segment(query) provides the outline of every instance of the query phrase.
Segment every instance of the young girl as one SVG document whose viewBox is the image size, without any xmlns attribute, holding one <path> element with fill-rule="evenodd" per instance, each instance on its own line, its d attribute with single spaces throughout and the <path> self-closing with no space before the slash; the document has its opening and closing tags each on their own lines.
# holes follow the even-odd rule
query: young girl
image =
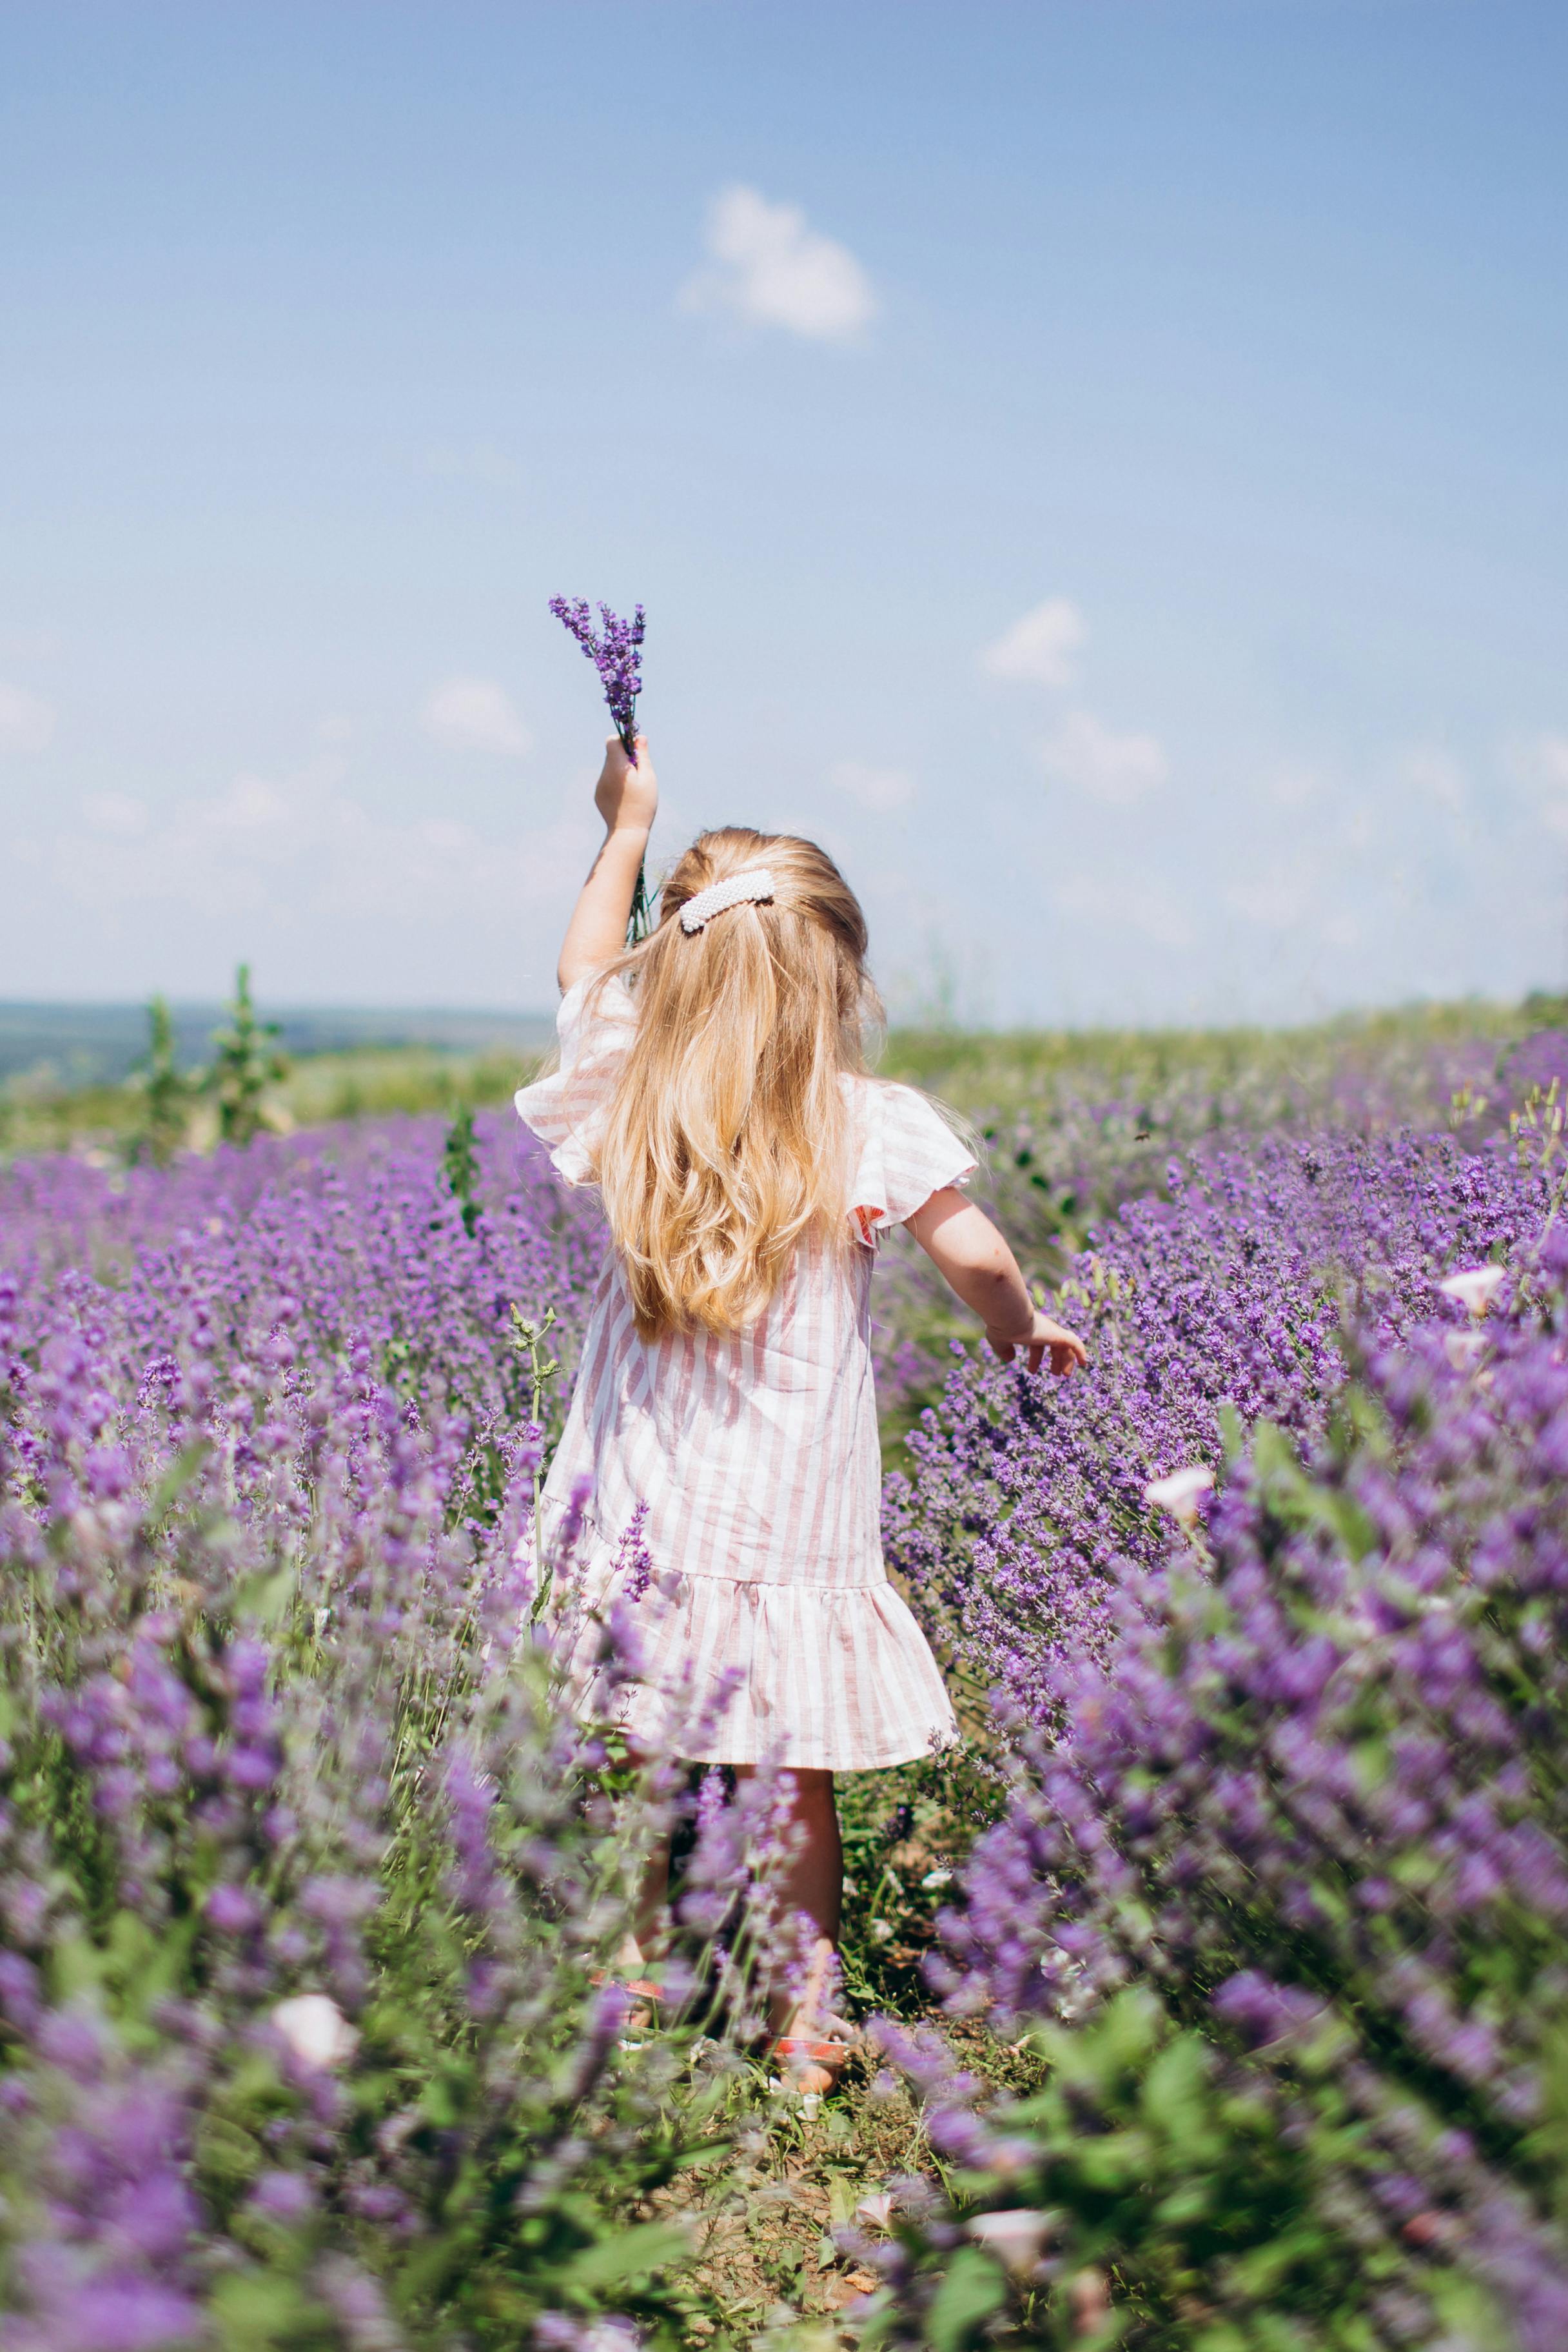
<svg viewBox="0 0 1568 2352">
<path fill-rule="evenodd" d="M 699 837 L 663 884 L 658 928 L 637 948 L 624 948 L 631 899 L 657 808 L 657 782 L 643 738 L 635 765 L 612 737 L 595 795 L 607 835 L 569 924 L 560 957 L 560 1069 L 517 1093 L 517 1108 L 568 1182 L 598 1185 L 614 1244 L 597 1290 L 564 1432 L 542 1493 L 544 1536 L 587 1490 L 579 1597 L 601 1612 L 634 1568 L 640 1678 L 620 1698 L 627 1734 L 699 1762 L 788 1768 L 795 1836 L 783 1895 L 816 1931 L 807 1992 L 780 2053 L 836 2072 L 844 2050 L 814 2012 L 839 1929 L 841 1861 L 832 1775 L 915 1759 L 957 1736 L 953 1715 L 928 1643 L 886 1575 L 879 1540 L 879 1453 L 868 1339 L 870 1276 L 879 1234 L 904 1222 L 1001 1354 L 1064 1375 L 1087 1359 L 1079 1339 L 1038 1311 L 998 1230 L 957 1189 L 975 1168 L 971 1151 L 922 1095 L 868 1074 L 861 1036 L 875 1008 L 862 910 L 829 856 L 806 840 L 729 827 Z M 567 1669 L 574 1701 L 592 1710 L 597 1634 L 588 1622 Z"/>
</svg>

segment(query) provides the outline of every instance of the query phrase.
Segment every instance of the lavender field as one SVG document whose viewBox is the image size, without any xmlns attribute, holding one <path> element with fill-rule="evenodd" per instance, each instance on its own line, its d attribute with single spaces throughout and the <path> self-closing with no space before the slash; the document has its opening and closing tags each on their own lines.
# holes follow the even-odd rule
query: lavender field
<svg viewBox="0 0 1568 2352">
<path fill-rule="evenodd" d="M 995 1211 L 1094 1351 L 1089 1377 L 1053 1391 L 986 1358 L 900 1242 L 879 1276 L 889 1556 L 948 1661 L 971 1743 L 962 1758 L 846 1783 L 847 1982 L 872 2049 L 840 2093 L 804 2104 L 758 2063 L 755 1962 L 768 1945 L 769 1794 L 631 1764 L 556 1706 L 530 1521 L 602 1252 L 595 1218 L 499 1109 L 467 1131 L 427 1115 L 303 1129 L 154 1165 L 127 1146 L 15 1159 L 0 1177 L 0 1640 L 3 2352 L 158 2352 L 158 2348 L 899 2345 L 1555 2351 L 1568 2337 L 1568 1184 L 1561 1108 L 1568 1036 L 1512 1020 L 1416 1024 L 1243 1052 L 1205 1040 L 1093 1056 L 896 1039 L 894 1052 L 987 1128 Z M 669 1829 L 682 1858 L 661 2010 L 650 2021 L 599 1979 L 629 1919 L 642 1855 Z M 635 1660 L 635 1609 L 605 1643 Z"/>
</svg>

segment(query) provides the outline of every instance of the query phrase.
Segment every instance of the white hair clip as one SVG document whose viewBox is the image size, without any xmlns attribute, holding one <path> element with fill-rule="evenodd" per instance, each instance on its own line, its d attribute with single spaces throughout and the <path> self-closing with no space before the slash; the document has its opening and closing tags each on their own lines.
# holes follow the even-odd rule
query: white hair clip
<svg viewBox="0 0 1568 2352">
<path fill-rule="evenodd" d="M 771 871 L 765 868 L 747 869 L 715 883 L 694 894 L 680 908 L 680 922 L 688 935 L 701 929 L 711 918 L 738 903 L 771 899 L 774 895 L 774 881 Z"/>
</svg>

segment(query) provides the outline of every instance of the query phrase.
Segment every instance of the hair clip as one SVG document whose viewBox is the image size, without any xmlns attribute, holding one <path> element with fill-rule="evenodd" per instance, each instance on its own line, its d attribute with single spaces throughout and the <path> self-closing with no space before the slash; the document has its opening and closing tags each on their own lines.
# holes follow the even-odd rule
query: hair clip
<svg viewBox="0 0 1568 2352">
<path fill-rule="evenodd" d="M 766 867 L 745 870 L 713 884 L 693 895 L 680 908 L 680 922 L 688 935 L 699 931 L 714 916 L 739 903 L 773 898 L 774 878 Z"/>
</svg>

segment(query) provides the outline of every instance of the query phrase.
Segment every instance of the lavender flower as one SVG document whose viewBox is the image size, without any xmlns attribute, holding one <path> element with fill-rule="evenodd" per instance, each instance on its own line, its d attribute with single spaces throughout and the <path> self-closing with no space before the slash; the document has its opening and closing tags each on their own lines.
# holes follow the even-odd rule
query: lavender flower
<svg viewBox="0 0 1568 2352">
<path fill-rule="evenodd" d="M 636 703 L 642 686 L 640 654 L 646 625 L 644 608 L 639 603 L 630 622 L 618 617 L 606 604 L 599 604 L 602 630 L 597 635 L 593 628 L 587 600 L 556 596 L 550 601 L 550 610 L 566 626 L 597 670 L 610 713 L 628 757 L 636 762 Z"/>
<path fill-rule="evenodd" d="M 549 610 L 567 627 L 597 671 L 609 711 L 627 757 L 637 764 L 636 703 L 642 688 L 641 652 L 646 625 L 644 607 L 637 604 L 630 622 L 616 615 L 607 604 L 600 603 L 601 631 L 595 632 L 586 599 L 551 598 Z M 647 936 L 652 922 L 644 869 L 639 867 L 628 929 L 628 945 Z"/>
</svg>

